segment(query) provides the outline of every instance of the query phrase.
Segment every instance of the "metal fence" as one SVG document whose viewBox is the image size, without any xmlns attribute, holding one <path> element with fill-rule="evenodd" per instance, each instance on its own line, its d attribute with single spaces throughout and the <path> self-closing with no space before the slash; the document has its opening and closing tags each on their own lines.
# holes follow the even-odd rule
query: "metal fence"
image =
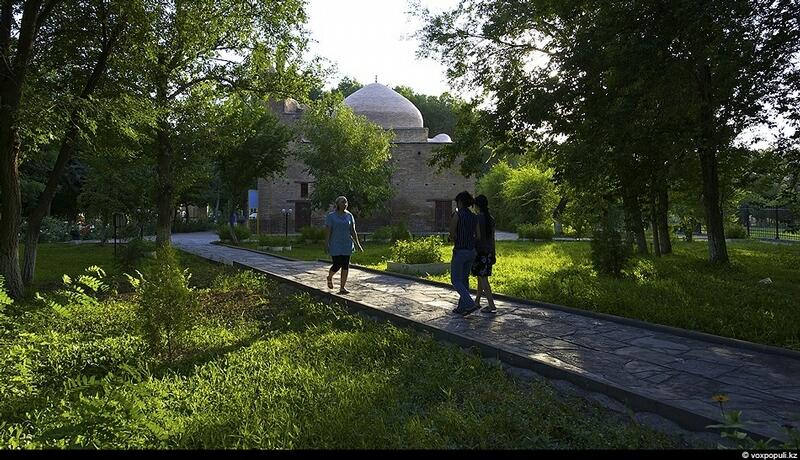
<svg viewBox="0 0 800 460">
<path fill-rule="evenodd" d="M 741 212 L 741 223 L 746 229 L 748 237 L 764 239 L 772 239 L 781 240 L 800 241 L 800 218 L 789 209 L 784 207 L 758 207 L 750 205 L 743 205 L 740 210 Z"/>
</svg>

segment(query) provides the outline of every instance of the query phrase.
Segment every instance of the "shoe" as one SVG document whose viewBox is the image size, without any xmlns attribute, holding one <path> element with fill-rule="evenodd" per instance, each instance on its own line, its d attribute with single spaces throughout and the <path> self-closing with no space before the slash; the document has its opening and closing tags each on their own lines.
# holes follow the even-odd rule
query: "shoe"
<svg viewBox="0 0 800 460">
<path fill-rule="evenodd" d="M 327 282 L 329 290 L 334 288 L 333 282 L 331 277 L 327 278 Z"/>
<path fill-rule="evenodd" d="M 479 309 L 479 306 L 473 305 L 473 306 L 460 313 L 462 316 L 466 316 Z"/>
<path fill-rule="evenodd" d="M 494 306 L 490 306 L 488 305 L 482 309 L 481 312 L 486 313 L 495 313 L 497 310 L 498 309 Z"/>
<path fill-rule="evenodd" d="M 346 289 L 340 289 L 338 292 L 338 294 L 348 294 L 351 292 Z"/>
</svg>

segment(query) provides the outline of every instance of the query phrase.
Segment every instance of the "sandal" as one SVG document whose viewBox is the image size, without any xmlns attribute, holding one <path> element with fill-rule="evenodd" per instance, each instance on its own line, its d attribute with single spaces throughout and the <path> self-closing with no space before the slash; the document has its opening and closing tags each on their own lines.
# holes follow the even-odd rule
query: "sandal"
<svg viewBox="0 0 800 460">
<path fill-rule="evenodd" d="M 333 282 L 331 277 L 328 277 L 327 280 L 328 287 L 329 289 L 333 289 L 334 287 Z"/>
<path fill-rule="evenodd" d="M 351 292 L 345 289 L 340 289 L 338 292 L 338 294 L 348 294 Z"/>
</svg>

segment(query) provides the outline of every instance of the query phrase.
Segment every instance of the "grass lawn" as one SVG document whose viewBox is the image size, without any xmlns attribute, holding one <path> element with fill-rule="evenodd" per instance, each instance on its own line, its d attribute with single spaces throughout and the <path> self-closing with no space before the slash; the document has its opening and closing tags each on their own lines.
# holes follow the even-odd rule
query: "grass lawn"
<svg viewBox="0 0 800 460">
<path fill-rule="evenodd" d="M 589 262 L 589 242 L 563 242 L 541 243 L 502 241 L 497 244 L 498 261 L 491 279 L 494 291 L 514 296 L 564 305 L 755 342 L 800 350 L 800 244 L 782 245 L 751 241 L 736 241 L 729 243 L 728 248 L 732 263 L 727 267 L 716 267 L 707 263 L 707 242 L 674 242 L 674 254 L 660 258 L 638 258 L 633 260 L 624 278 L 619 280 L 597 275 Z M 389 244 L 366 243 L 366 252 L 353 254 L 353 262 L 384 270 L 390 253 Z M 321 245 L 300 245 L 282 255 L 309 260 L 325 257 Z M 449 274 L 430 278 L 449 283 Z M 449 261 L 450 249 L 444 248 L 443 255 Z M 758 283 L 764 278 L 771 278 L 772 284 Z M 472 277 L 471 286 L 476 288 L 476 281 Z"/>
<path fill-rule="evenodd" d="M 547 382 L 520 383 L 474 355 L 404 329 L 346 313 L 339 307 L 319 303 L 304 295 L 287 294 L 260 275 L 209 264 L 193 257 L 187 258 L 201 305 L 194 315 L 196 323 L 184 340 L 181 355 L 172 362 L 150 352 L 142 336 L 135 295 L 114 295 L 98 302 L 72 303 L 56 310 L 40 304 L 38 308 L 10 308 L 0 327 L 0 448 L 623 448 L 666 448 L 680 446 L 678 441 L 645 428 L 583 400 L 558 396 Z"/>
</svg>

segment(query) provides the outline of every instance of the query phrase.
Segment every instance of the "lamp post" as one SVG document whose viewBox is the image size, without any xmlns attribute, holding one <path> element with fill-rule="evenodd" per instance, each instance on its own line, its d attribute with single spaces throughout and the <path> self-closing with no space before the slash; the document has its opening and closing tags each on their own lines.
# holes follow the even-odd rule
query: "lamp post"
<svg viewBox="0 0 800 460">
<path fill-rule="evenodd" d="M 285 237 L 288 241 L 288 223 L 289 217 L 292 213 L 292 209 L 285 209 L 285 208 L 281 210 L 281 212 L 285 217 Z"/>
</svg>

